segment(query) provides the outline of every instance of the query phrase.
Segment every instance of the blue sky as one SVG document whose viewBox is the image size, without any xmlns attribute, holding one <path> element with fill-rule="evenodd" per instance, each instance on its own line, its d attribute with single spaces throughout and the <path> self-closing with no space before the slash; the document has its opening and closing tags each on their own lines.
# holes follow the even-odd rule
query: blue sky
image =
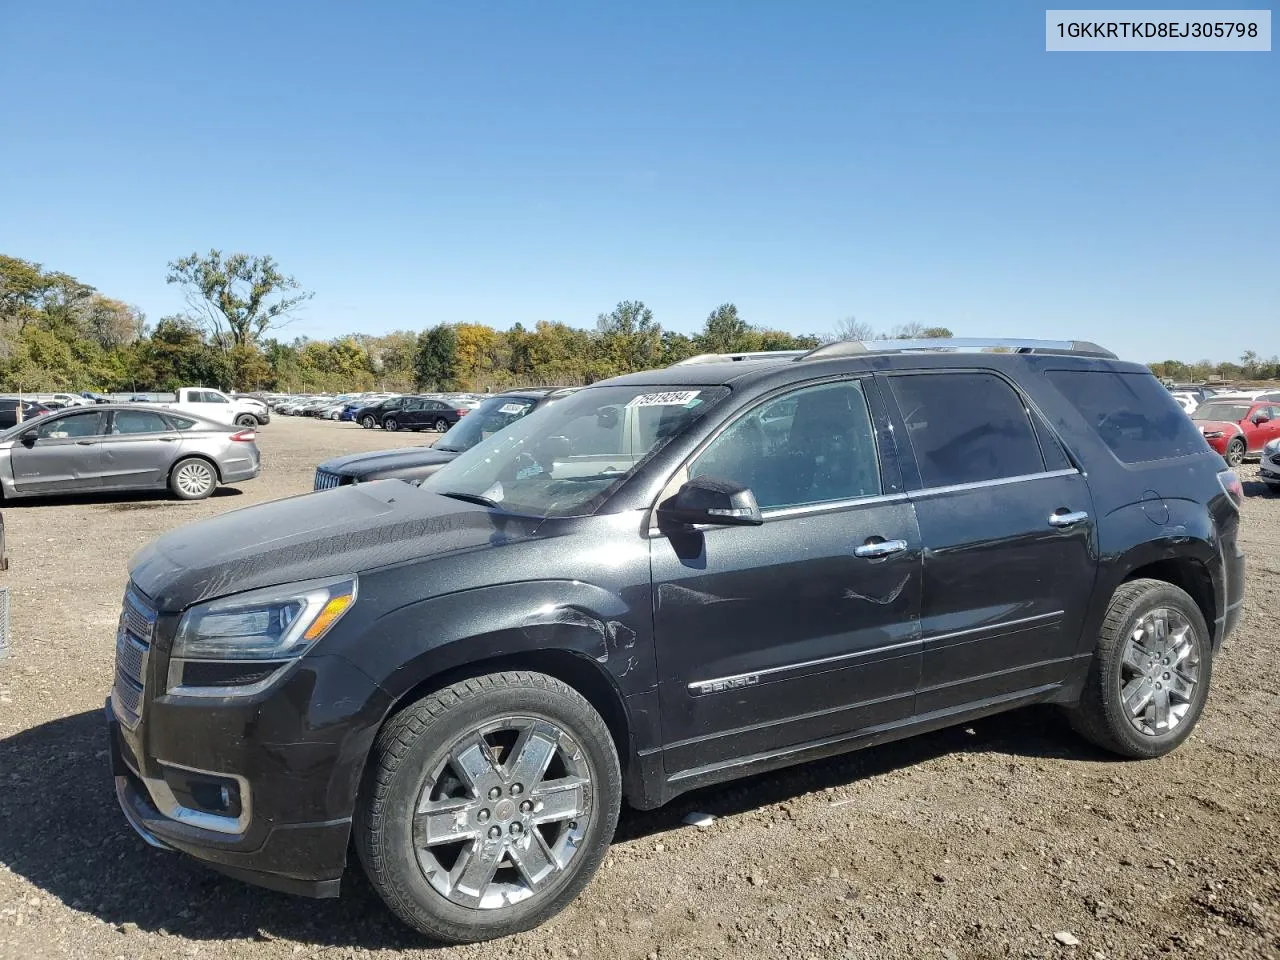
<svg viewBox="0 0 1280 960">
<path fill-rule="evenodd" d="M 512 3 L 6 3 L 0 208 L 0 250 L 66 271 L 144 309 L 152 320 L 182 308 L 180 292 L 164 283 L 166 261 L 209 247 L 271 254 L 317 296 L 287 333 L 325 337 L 470 320 L 502 327 L 545 319 L 585 326 L 621 299 L 643 299 L 666 328 L 693 332 L 717 304 L 732 300 L 750 322 L 802 332 L 825 332 L 849 314 L 883 328 L 910 321 L 950 326 L 957 334 L 1093 338 L 1131 359 L 1233 359 L 1246 349 L 1280 353 L 1280 66 L 1276 53 L 1046 54 L 1043 3 L 882 3 L 727 0 Z"/>
</svg>

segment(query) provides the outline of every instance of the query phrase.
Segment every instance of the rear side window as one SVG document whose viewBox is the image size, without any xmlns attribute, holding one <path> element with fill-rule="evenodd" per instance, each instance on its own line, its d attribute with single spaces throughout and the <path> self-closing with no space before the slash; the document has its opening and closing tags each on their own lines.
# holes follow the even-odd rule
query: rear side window
<svg viewBox="0 0 1280 960">
<path fill-rule="evenodd" d="M 163 432 L 170 428 L 165 420 L 157 414 L 145 411 L 121 411 L 115 413 L 112 434 L 134 434 Z"/>
<path fill-rule="evenodd" d="M 904 419 L 924 488 L 994 480 L 1039 473 L 1045 470 L 1040 446 L 1020 395 L 1000 377 L 984 373 L 894 375 L 887 380 Z"/>
<path fill-rule="evenodd" d="M 177 416 L 171 416 L 167 418 L 179 431 L 188 430 L 197 425 L 196 421 L 191 419 Z"/>
<path fill-rule="evenodd" d="M 1203 437 L 1192 421 L 1164 387 L 1151 374 L 1076 370 L 1046 371 L 1047 378 L 1084 417 L 1120 461 L 1127 463 L 1136 463 L 1202 452 L 1205 448 Z"/>
</svg>

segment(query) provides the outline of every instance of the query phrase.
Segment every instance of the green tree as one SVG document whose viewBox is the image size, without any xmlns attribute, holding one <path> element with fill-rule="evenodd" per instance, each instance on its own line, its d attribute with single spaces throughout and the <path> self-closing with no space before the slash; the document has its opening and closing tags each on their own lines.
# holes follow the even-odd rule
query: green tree
<svg viewBox="0 0 1280 960">
<path fill-rule="evenodd" d="M 662 350 L 660 325 L 655 322 L 652 310 L 640 301 L 622 301 L 609 314 L 600 314 L 597 319 L 597 357 L 600 362 L 600 369 L 610 375 L 652 368 L 657 366 Z"/>
<path fill-rule="evenodd" d="M 453 327 L 446 324 L 439 324 L 419 334 L 415 364 L 415 377 L 419 389 L 453 389 L 452 379 L 457 351 L 457 337 Z"/>
<path fill-rule="evenodd" d="M 748 351 L 758 348 L 751 335 L 751 328 L 739 315 L 735 304 L 726 303 L 719 306 L 708 315 L 702 331 L 695 339 L 700 351 L 710 353 L 730 353 Z"/>
<path fill-rule="evenodd" d="M 272 257 L 233 253 L 226 256 L 216 249 L 204 256 L 194 253 L 169 263 L 168 283 L 182 285 L 191 308 L 201 320 L 209 338 L 225 347 L 255 343 L 270 329 L 287 321 L 295 309 L 313 297 L 313 293 L 304 291 L 295 279 L 282 273 Z"/>
</svg>

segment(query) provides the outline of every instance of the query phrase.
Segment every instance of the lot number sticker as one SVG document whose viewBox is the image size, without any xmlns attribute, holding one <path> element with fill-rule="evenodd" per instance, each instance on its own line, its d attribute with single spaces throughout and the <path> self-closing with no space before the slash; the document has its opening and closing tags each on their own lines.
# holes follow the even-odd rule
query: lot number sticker
<svg viewBox="0 0 1280 960">
<path fill-rule="evenodd" d="M 685 406 L 699 396 L 700 390 L 692 390 L 690 391 L 675 391 L 638 395 L 628 402 L 627 407 L 664 406 Z"/>
<path fill-rule="evenodd" d="M 498 411 L 500 414 L 512 415 L 521 413 L 525 408 L 523 404 L 515 403 L 508 403 L 501 406 Z"/>
</svg>

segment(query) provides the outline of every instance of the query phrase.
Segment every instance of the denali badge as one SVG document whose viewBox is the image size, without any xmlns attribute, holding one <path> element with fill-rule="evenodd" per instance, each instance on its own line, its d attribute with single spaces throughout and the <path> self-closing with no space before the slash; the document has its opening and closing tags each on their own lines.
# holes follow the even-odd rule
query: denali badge
<svg viewBox="0 0 1280 960">
<path fill-rule="evenodd" d="M 718 693 L 750 686 L 757 684 L 760 678 L 758 674 L 746 674 L 727 678 L 695 682 L 689 685 L 690 693 L 695 696 L 701 696 L 714 693 Z"/>
</svg>

